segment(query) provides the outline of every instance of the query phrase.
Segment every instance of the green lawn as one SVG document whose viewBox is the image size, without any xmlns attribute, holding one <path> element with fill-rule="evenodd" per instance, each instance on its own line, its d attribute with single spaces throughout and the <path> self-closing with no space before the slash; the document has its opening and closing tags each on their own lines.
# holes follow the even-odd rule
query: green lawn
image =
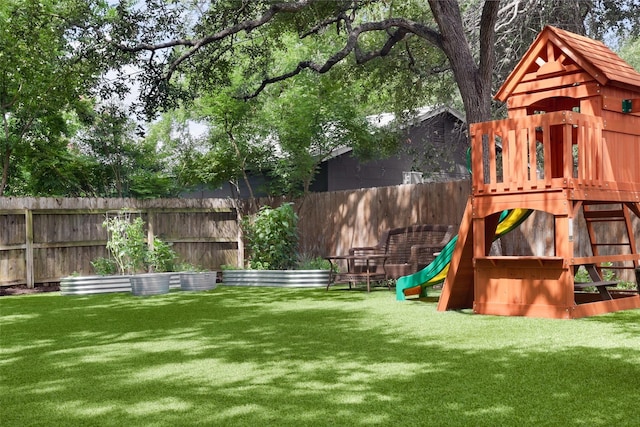
<svg viewBox="0 0 640 427">
<path fill-rule="evenodd" d="M 176 293 L 140 299 L 126 294 L 66 297 L 55 294 L 0 297 L 0 426 L 177 426 L 200 425 L 283 426 L 332 425 L 355 426 L 611 426 L 640 426 L 640 309 L 579 320 L 558 320 L 478 316 L 467 311 L 437 313 L 435 302 L 397 302 L 393 292 L 378 290 L 369 294 L 359 291 L 222 287 L 206 293 Z"/>
</svg>

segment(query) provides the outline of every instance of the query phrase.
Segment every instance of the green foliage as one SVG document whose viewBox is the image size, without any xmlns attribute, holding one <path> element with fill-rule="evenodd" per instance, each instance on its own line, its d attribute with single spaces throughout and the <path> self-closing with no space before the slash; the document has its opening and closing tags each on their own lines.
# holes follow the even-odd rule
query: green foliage
<svg viewBox="0 0 640 427">
<path fill-rule="evenodd" d="M 618 281 L 616 289 L 623 289 L 634 290 L 638 288 L 635 282 L 631 281 L 619 281 L 617 276 L 614 269 L 606 268 L 602 268 L 602 281 Z M 576 273 L 574 277 L 574 281 L 581 283 L 589 283 L 593 281 L 586 270 L 582 265 Z M 585 290 L 589 292 L 594 292 L 596 291 L 595 287 L 586 287 Z M 611 262 L 603 263 L 603 267 L 609 267 L 613 264 Z"/>
<path fill-rule="evenodd" d="M 116 216 L 109 218 L 104 221 L 103 226 L 108 230 L 108 241 L 106 246 L 116 263 L 121 274 L 132 274 L 141 270 L 145 266 L 146 252 L 146 240 L 144 230 L 144 221 L 139 216 L 131 220 L 131 213 L 127 212 L 122 212 Z"/>
<path fill-rule="evenodd" d="M 164 272 L 175 271 L 176 267 L 175 263 L 177 256 L 169 244 L 154 236 L 153 249 L 146 252 L 146 263 L 156 272 Z"/>
<path fill-rule="evenodd" d="M 177 194 L 174 181 L 168 174 L 156 149 L 140 143 L 135 125 L 128 113 L 110 103 L 115 95 L 125 93 L 124 88 L 112 83 L 102 96 L 99 109 L 92 100 L 100 79 L 109 67 L 117 68 L 120 64 L 100 45 L 104 36 L 95 29 L 113 17 L 106 2 L 98 0 L 7 0 L 0 3 L 0 113 L 3 125 L 0 129 L 0 156 L 3 160 L 0 184 L 0 195 L 58 196 L 155 197 Z"/>
<path fill-rule="evenodd" d="M 64 192 L 69 177 L 66 168 L 65 148 L 68 131 L 63 114 L 78 107 L 82 96 L 88 93 L 95 82 L 100 71 L 100 62 L 76 30 L 92 19 L 93 2 L 45 0 L 40 1 L 24 0 L 7 0 L 0 3 L 0 113 L 3 125 L 0 131 L 0 156 L 3 160 L 0 187 L 0 196 L 6 192 L 18 193 L 23 191 L 57 195 Z M 71 178 L 71 187 L 77 183 Z"/>
<path fill-rule="evenodd" d="M 453 8 L 448 19 L 436 20 L 427 2 L 369 1 L 333 1 L 311 2 L 295 12 L 280 12 L 256 28 L 250 27 L 275 3 L 263 1 L 215 1 L 203 6 L 198 2 L 63 0 L 4 0 L 0 5 L 0 107 L 4 126 L 0 132 L 0 158 L 4 159 L 0 194 L 145 197 L 173 196 L 187 184 L 219 185 L 247 180 L 247 172 L 271 174 L 270 194 L 296 195 L 308 191 L 320 162 L 337 146 L 349 145 L 362 160 L 395 154 L 397 134 L 372 129 L 363 117 L 383 111 L 395 112 L 400 120 L 408 119 L 413 109 L 423 105 L 452 104 L 463 108 L 449 62 L 467 52 L 463 36 L 460 49 L 444 53 L 438 22 L 461 22 L 471 50 L 479 47 L 481 14 L 486 2 L 460 2 L 459 10 Z M 630 40 L 638 35 L 639 7 L 637 0 L 571 2 L 537 0 L 505 4 L 497 25 L 495 83 L 499 85 L 545 23 L 605 39 Z M 177 106 L 192 108 L 194 117 L 209 122 L 210 130 L 206 143 L 192 140 L 184 125 L 191 113 L 182 109 L 181 133 L 175 134 L 176 127 L 159 124 L 163 135 L 156 133 L 143 140 L 124 114 L 112 111 L 93 112 L 87 105 L 95 94 L 104 102 L 129 93 L 129 67 L 136 69 L 146 116 L 154 119 L 157 112 L 170 112 Z M 360 64 L 364 58 L 375 58 L 395 32 L 407 26 L 383 26 L 374 31 L 366 26 L 397 20 L 416 28 L 377 59 Z M 474 65 L 485 63 L 484 52 L 474 52 L 469 65 L 456 78 L 474 79 Z M 266 88 L 258 99 L 240 100 L 255 93 L 266 78 L 292 76 Z M 466 106 L 489 104 L 472 97 L 489 95 L 490 90 L 465 93 Z M 353 46 L 350 30 L 360 28 L 356 46 L 345 58 L 335 54 Z M 632 44 L 626 55 L 637 68 L 638 50 Z M 335 64 L 316 73 L 305 68 L 310 65 Z M 147 49 L 133 47 L 138 43 L 163 45 Z M 426 153 L 428 158 L 443 157 L 436 153 Z M 302 3 L 288 2 L 293 9 Z M 67 118 L 75 112 L 76 122 Z"/>
<path fill-rule="evenodd" d="M 298 217 L 291 203 L 286 203 L 276 208 L 272 208 L 264 205 L 257 214 L 243 223 L 243 228 L 250 252 L 250 268 L 257 269 L 292 269 L 296 264 L 296 254 L 299 238 L 297 230 Z"/>
<path fill-rule="evenodd" d="M 321 162 L 329 156 L 337 147 L 350 146 L 359 157 L 365 159 L 378 158 L 397 152 L 398 135 L 393 129 L 376 127 L 368 121 L 360 104 L 357 86 L 344 86 L 332 76 L 325 75 L 305 74 L 292 79 L 281 86 L 277 92 L 269 91 L 265 93 L 265 107 L 262 113 L 270 128 L 270 136 L 278 142 L 279 153 L 269 165 L 270 185 L 268 189 L 269 194 L 296 196 L 307 193 Z"/>
<path fill-rule="evenodd" d="M 575 281 L 582 283 L 592 282 L 591 278 L 585 268 L 581 266 L 576 273 L 574 277 Z M 606 268 L 602 268 L 602 281 L 616 281 L 617 277 L 614 270 Z M 603 267 L 610 267 L 613 263 L 607 262 L 608 263 L 603 263 Z"/>
<path fill-rule="evenodd" d="M 332 265 L 327 259 L 320 257 L 310 256 L 302 254 L 304 255 L 300 255 L 296 265 L 296 270 L 331 270 Z"/>
<path fill-rule="evenodd" d="M 272 195 L 298 196 L 309 191 L 319 165 L 334 149 L 346 145 L 351 146 L 360 157 L 369 159 L 381 157 L 397 151 L 398 134 L 392 129 L 380 129 L 368 122 L 365 116 L 358 86 L 342 86 L 334 77 L 305 74 L 296 77 L 276 88 L 269 88 L 259 99 L 241 100 L 236 98 L 244 83 L 240 77 L 235 76 L 230 86 L 201 96 L 194 104 L 195 117 L 208 124 L 207 145 L 195 144 L 181 152 L 177 175 L 181 182 L 193 184 L 204 183 L 215 188 L 229 181 L 237 187 L 240 180 L 248 182 L 248 174 L 268 175 L 268 184 L 263 190 Z M 286 57 L 278 60 L 279 64 L 286 63 L 290 58 Z M 239 195 L 252 197 L 253 189 L 249 188 L 249 195 Z"/>
<path fill-rule="evenodd" d="M 201 96 L 194 105 L 192 113 L 194 119 L 208 124 L 208 132 L 200 141 L 193 141 L 179 150 L 179 162 L 174 168 L 177 177 L 182 183 L 191 185 L 204 184 L 216 188 L 227 182 L 233 183 L 235 190 L 239 189 L 238 181 L 243 180 L 247 183 L 247 173 L 251 171 L 259 172 L 273 156 L 273 146 L 269 143 L 268 130 L 264 117 L 261 113 L 262 103 L 257 100 L 244 101 L 234 98 L 232 94 L 235 89 L 231 87 L 218 90 Z M 251 187 L 248 194 L 238 197 L 253 197 Z"/>
<path fill-rule="evenodd" d="M 166 164 L 173 154 L 160 149 L 162 142 L 155 139 L 143 139 L 139 136 L 141 130 L 127 113 L 117 104 L 107 104 L 86 112 L 85 126 L 79 130 L 74 140 L 73 147 L 78 156 L 86 156 L 94 160 L 94 168 L 96 179 L 91 181 L 91 186 L 85 191 L 96 196 L 149 198 L 174 196 L 178 193 L 179 187 Z"/>
<path fill-rule="evenodd" d="M 620 52 L 620 56 L 628 62 L 636 71 L 640 72 L 640 38 L 636 38 L 627 41 L 622 47 Z"/>
<path fill-rule="evenodd" d="M 168 244 L 154 236 L 153 248 L 148 247 L 144 226 L 144 222 L 140 216 L 133 218 L 133 213 L 128 211 L 121 211 L 115 216 L 106 219 L 103 224 L 109 235 L 108 241 L 106 246 L 114 260 L 119 274 L 134 274 L 138 272 L 155 271 L 159 272 L 172 271 L 177 256 Z"/>
<path fill-rule="evenodd" d="M 176 263 L 173 270 L 167 270 L 170 271 L 191 272 L 205 272 L 210 271 L 200 266 L 185 262 Z"/>
<path fill-rule="evenodd" d="M 90 262 L 98 275 L 113 275 L 117 273 L 118 267 L 116 263 L 113 259 L 109 258 L 99 257 Z"/>
</svg>

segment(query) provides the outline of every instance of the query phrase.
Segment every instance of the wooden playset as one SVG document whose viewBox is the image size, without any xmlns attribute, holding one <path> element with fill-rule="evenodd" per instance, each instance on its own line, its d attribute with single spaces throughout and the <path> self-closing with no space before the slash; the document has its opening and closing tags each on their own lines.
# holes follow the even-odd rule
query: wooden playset
<svg viewBox="0 0 640 427">
<path fill-rule="evenodd" d="M 611 263 L 620 269 L 637 269 L 640 261 L 632 226 L 632 214 L 640 218 L 640 74 L 600 42 L 552 27 L 545 27 L 495 96 L 508 105 L 508 119 L 474 124 L 470 127 L 472 154 L 472 195 L 469 199 L 438 306 L 439 310 L 473 308 L 475 313 L 560 318 L 575 318 L 640 307 L 640 297 L 637 292 L 610 290 L 611 283 L 601 278 L 603 263 Z M 503 211 L 517 208 L 543 211 L 553 215 L 555 229 L 554 256 L 488 256 L 500 216 Z M 592 252 L 591 256 L 575 256 L 574 251 L 574 221 L 579 214 L 583 216 L 587 226 Z M 583 292 L 584 285 L 575 282 L 574 277 L 580 265 L 586 268 L 599 292 Z M 607 241 L 607 230 L 616 226 L 623 227 L 627 238 L 622 241 Z"/>
</svg>

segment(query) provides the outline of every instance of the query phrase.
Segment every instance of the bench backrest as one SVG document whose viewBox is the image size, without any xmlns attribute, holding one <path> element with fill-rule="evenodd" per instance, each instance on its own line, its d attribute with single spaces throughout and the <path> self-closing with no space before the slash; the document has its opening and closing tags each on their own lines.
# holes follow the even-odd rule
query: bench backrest
<svg viewBox="0 0 640 427">
<path fill-rule="evenodd" d="M 386 230 L 382 235 L 378 244 L 373 247 L 350 248 L 349 254 L 364 257 L 372 255 L 386 255 L 385 259 L 361 259 L 351 260 L 350 271 L 359 273 L 368 268 L 370 272 L 374 270 L 379 273 L 384 273 L 387 278 L 395 279 L 399 277 L 414 273 L 423 268 L 434 260 L 434 253 L 440 252 L 453 237 L 454 225 L 430 224 L 418 224 L 410 226 Z"/>
<path fill-rule="evenodd" d="M 434 224 L 418 224 L 406 227 L 393 229 L 388 230 L 382 237 L 384 240 L 385 252 L 388 256 L 386 262 L 390 264 L 402 264 L 411 262 L 412 246 L 426 245 L 444 247 L 453 236 L 454 227 L 452 225 Z M 420 260 L 412 260 L 421 264 Z"/>
</svg>

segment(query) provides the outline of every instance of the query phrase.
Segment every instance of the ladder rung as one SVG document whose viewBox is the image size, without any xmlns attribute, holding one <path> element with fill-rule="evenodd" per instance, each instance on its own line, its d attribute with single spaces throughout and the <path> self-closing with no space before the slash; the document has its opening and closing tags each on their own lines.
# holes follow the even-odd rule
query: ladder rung
<svg viewBox="0 0 640 427">
<path fill-rule="evenodd" d="M 583 215 L 585 219 L 600 218 L 619 218 L 624 219 L 624 211 L 620 209 L 621 210 L 604 210 L 588 211 L 590 210 L 584 211 L 583 209 Z"/>
<path fill-rule="evenodd" d="M 590 218 L 586 217 L 585 220 L 587 223 L 592 222 L 625 222 L 625 218 L 611 217 L 606 217 Z"/>
</svg>

